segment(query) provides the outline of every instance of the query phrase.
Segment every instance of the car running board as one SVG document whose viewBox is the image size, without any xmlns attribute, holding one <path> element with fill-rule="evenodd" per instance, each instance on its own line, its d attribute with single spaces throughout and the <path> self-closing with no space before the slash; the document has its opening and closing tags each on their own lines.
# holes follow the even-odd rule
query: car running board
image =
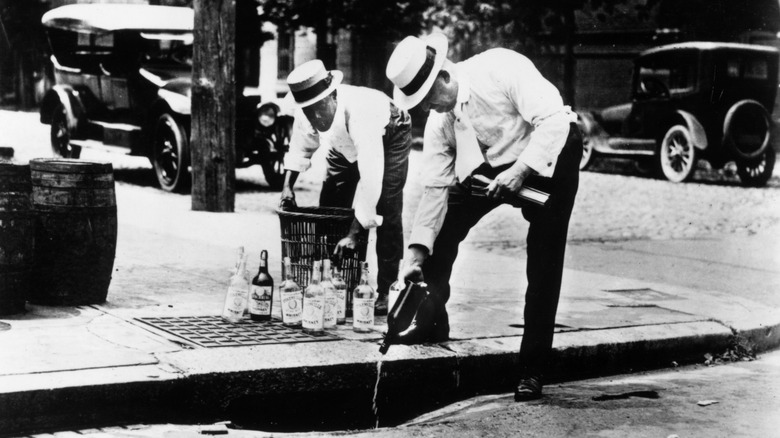
<svg viewBox="0 0 780 438">
<path fill-rule="evenodd" d="M 597 151 L 607 153 L 614 155 L 640 155 L 651 156 L 656 155 L 657 144 L 654 140 L 650 139 L 624 138 L 620 137 L 614 137 L 608 139 L 606 143 L 601 146 L 596 148 Z"/>
</svg>

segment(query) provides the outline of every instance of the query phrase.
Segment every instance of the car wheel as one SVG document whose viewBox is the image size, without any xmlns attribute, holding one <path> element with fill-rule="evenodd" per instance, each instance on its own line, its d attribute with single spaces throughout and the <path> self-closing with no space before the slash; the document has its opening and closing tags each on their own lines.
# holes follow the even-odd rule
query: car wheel
<svg viewBox="0 0 780 438">
<path fill-rule="evenodd" d="M 187 137 L 178 122 L 169 114 L 165 113 L 159 116 L 154 125 L 153 131 L 152 162 L 159 184 L 163 190 L 171 192 L 185 192 L 190 186 L 191 182 L 189 173 L 190 155 Z"/>
<path fill-rule="evenodd" d="M 661 170 L 663 174 L 669 181 L 677 183 L 688 180 L 694 173 L 697 157 L 697 151 L 692 142 L 690 132 L 685 126 L 679 125 L 675 125 L 670 128 L 664 136 L 660 146 L 659 157 Z"/>
<path fill-rule="evenodd" d="M 272 190 L 281 190 L 283 185 L 285 171 L 283 161 L 283 154 L 275 154 L 275 155 L 261 164 L 264 174 L 266 180 Z"/>
<path fill-rule="evenodd" d="M 753 161 L 762 160 L 765 151 L 770 148 L 771 130 L 771 122 L 768 112 L 760 103 L 750 100 L 746 100 L 737 103 L 730 108 L 724 119 L 724 132 L 723 143 L 737 161 Z"/>
<path fill-rule="evenodd" d="M 56 105 L 52 115 L 51 120 L 50 141 L 53 152 L 55 156 L 65 158 L 80 158 L 81 147 L 70 144 L 70 132 L 67 113 L 64 105 L 60 103 Z"/>
<path fill-rule="evenodd" d="M 745 163 L 737 163 L 737 172 L 740 178 L 742 185 L 748 187 L 763 187 L 772 176 L 776 159 L 776 153 L 772 148 L 768 148 L 764 153 L 761 160 Z"/>
</svg>

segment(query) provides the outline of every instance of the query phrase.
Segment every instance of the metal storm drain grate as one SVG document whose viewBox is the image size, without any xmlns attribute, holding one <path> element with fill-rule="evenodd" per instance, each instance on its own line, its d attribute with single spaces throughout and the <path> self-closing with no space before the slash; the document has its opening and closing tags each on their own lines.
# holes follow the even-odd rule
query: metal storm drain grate
<svg viewBox="0 0 780 438">
<path fill-rule="evenodd" d="M 136 318 L 136 320 L 183 339 L 202 347 L 240 346 L 340 340 L 339 337 L 327 332 L 322 335 L 313 335 L 305 333 L 299 329 L 284 327 L 280 321 L 255 321 L 247 320 L 240 323 L 230 323 L 223 320 L 218 316 L 189 316 L 185 317 L 150 317 Z"/>
</svg>

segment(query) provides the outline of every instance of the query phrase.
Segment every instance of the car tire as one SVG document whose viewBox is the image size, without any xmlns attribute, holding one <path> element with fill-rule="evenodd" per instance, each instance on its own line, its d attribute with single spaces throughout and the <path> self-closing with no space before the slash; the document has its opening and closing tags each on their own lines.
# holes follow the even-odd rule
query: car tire
<svg viewBox="0 0 780 438">
<path fill-rule="evenodd" d="M 741 184 L 746 187 L 764 187 L 773 174 L 776 158 L 776 153 L 772 148 L 768 148 L 764 153 L 761 159 L 743 163 L 737 162 L 737 172 L 740 178 Z"/>
<path fill-rule="evenodd" d="M 733 105 L 727 113 L 724 119 L 724 132 L 723 143 L 737 161 L 750 161 L 754 162 L 763 160 L 765 151 L 771 148 L 771 122 L 767 110 L 758 102 L 751 100 L 743 100 Z"/>
<path fill-rule="evenodd" d="M 659 150 L 659 162 L 662 173 L 667 180 L 676 183 L 684 182 L 691 178 L 695 170 L 698 156 L 698 152 L 692 141 L 688 128 L 682 125 L 673 125 L 666 133 L 661 142 Z"/>
<path fill-rule="evenodd" d="M 154 121 L 152 136 L 152 155 L 151 159 L 158 182 L 163 190 L 171 192 L 186 192 L 191 187 L 191 178 L 189 170 L 190 160 L 190 154 L 187 136 L 181 126 L 171 114 L 163 113 Z"/>
<path fill-rule="evenodd" d="M 76 159 L 80 157 L 81 147 L 72 145 L 70 142 L 71 134 L 69 126 L 69 118 L 65 107 L 62 103 L 58 103 L 53 110 L 51 118 L 50 139 L 53 154 L 58 157 Z"/>
</svg>

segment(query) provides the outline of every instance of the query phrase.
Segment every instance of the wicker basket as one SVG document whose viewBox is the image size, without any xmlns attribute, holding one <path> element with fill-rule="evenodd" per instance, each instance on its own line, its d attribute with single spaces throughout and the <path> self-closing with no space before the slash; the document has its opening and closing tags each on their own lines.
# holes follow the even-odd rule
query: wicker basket
<svg viewBox="0 0 780 438">
<path fill-rule="evenodd" d="M 296 207 L 277 211 L 281 226 L 281 236 L 282 260 L 286 257 L 290 257 L 291 263 L 292 277 L 301 287 L 305 288 L 310 280 L 313 261 L 323 254 L 332 254 L 338 241 L 348 234 L 354 217 L 354 210 L 334 207 Z M 361 262 L 365 261 L 368 238 L 368 230 L 363 230 L 358 236 L 358 247 L 354 254 L 342 258 L 340 267 L 349 291 L 353 291 L 360 279 L 361 271 Z M 348 293 L 348 305 L 347 309 L 351 309 L 351 293 Z M 282 262 L 282 275 L 286 276 L 284 269 L 284 263 Z"/>
</svg>

